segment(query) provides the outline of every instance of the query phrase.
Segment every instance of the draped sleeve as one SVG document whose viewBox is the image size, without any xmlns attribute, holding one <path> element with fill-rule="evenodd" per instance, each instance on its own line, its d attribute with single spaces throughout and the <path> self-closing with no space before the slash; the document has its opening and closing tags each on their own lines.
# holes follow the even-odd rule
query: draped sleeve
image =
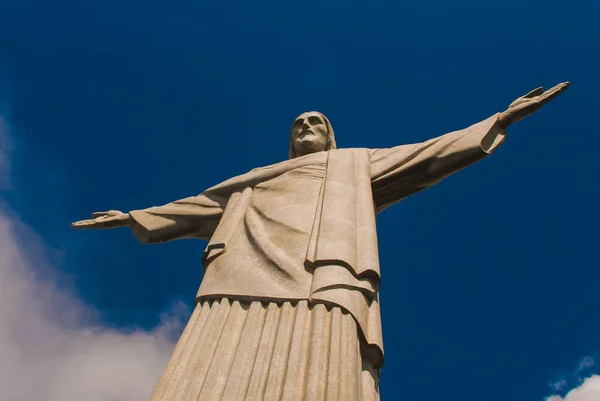
<svg viewBox="0 0 600 401">
<path fill-rule="evenodd" d="M 159 243 L 182 238 L 189 238 L 210 239 L 219 223 L 228 198 L 210 193 L 204 193 L 199 195 L 175 201 L 162 206 L 151 207 L 146 209 L 131 211 L 130 215 L 133 220 L 132 230 L 136 238 L 143 243 Z"/>
<path fill-rule="evenodd" d="M 422 143 L 397 146 L 392 148 L 370 150 L 370 166 L 373 196 L 376 208 L 378 212 L 411 195 L 435 184 L 452 174 L 482 159 L 496 150 L 503 141 L 506 133 L 496 124 L 498 120 L 498 113 L 487 119 L 462 130 L 449 133 Z"/>
</svg>

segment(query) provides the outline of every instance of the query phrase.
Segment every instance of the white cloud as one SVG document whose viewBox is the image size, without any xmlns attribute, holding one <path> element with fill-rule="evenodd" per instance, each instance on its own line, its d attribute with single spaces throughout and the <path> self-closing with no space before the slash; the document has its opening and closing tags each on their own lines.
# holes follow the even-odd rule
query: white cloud
<svg viewBox="0 0 600 401">
<path fill-rule="evenodd" d="M 181 329 L 181 305 L 162 317 L 162 323 L 151 331 L 133 330 L 126 332 L 102 326 L 95 321 L 96 311 L 57 284 L 57 271 L 44 260 L 44 243 L 10 211 L 2 205 L 0 201 L 0 401 L 7 401 L 142 401 L 147 400 L 173 348 L 173 334 Z M 10 166 L 7 147 L 9 140 L 6 122 L 0 118 L 0 184 L 8 185 Z"/>
<path fill-rule="evenodd" d="M 546 399 L 546 401 L 596 401 L 600 400 L 600 375 L 595 375 L 584 380 L 582 384 L 578 387 L 572 390 L 563 397 L 559 396 L 552 396 Z"/>
<path fill-rule="evenodd" d="M 600 375 L 594 375 L 585 379 L 585 372 L 587 369 L 595 365 L 595 359 L 590 356 L 585 356 L 579 363 L 573 374 L 574 379 L 579 386 L 571 390 L 563 397 L 558 395 L 554 395 L 546 398 L 545 401 L 596 401 L 600 400 Z M 565 379 L 562 379 L 550 384 L 554 391 L 558 392 L 564 390 L 567 385 L 567 381 Z"/>
</svg>

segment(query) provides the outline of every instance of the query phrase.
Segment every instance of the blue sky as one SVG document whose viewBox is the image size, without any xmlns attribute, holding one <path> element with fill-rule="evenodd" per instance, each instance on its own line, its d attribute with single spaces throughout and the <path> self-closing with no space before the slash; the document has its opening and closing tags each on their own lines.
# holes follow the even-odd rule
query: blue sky
<svg viewBox="0 0 600 401">
<path fill-rule="evenodd" d="M 501 2 L 461 1 L 344 2 L 336 1 L 291 3 L 270 1 L 213 3 L 198 1 L 79 1 L 0 0 L 0 81 L 2 208 L 5 277 L 20 277 L 30 291 L 14 291 L 14 305 L 41 286 L 53 288 L 49 294 L 31 296 L 52 306 L 54 315 L 24 307 L 20 316 L 37 313 L 43 324 L 53 325 L 71 303 L 79 305 L 68 338 L 81 339 L 91 326 L 110 338 L 126 337 L 130 368 L 154 355 L 153 369 L 139 379 L 140 393 L 115 395 L 144 400 L 159 372 L 174 333 L 164 334 L 165 323 L 181 318 L 182 303 L 190 307 L 202 274 L 200 263 L 204 242 L 180 241 L 159 245 L 139 245 L 128 230 L 72 232 L 68 223 L 106 209 L 134 210 L 193 195 L 227 178 L 287 158 L 289 125 L 298 113 L 319 109 L 332 120 L 339 147 L 385 147 L 421 141 L 468 126 L 506 108 L 513 100 L 538 86 L 548 87 L 569 79 L 573 86 L 553 103 L 509 129 L 507 140 L 494 155 L 386 211 L 378 218 L 383 282 L 381 292 L 386 362 L 380 386 L 383 400 L 540 401 L 553 394 L 563 395 L 600 371 L 593 363 L 600 346 L 598 228 L 600 224 L 597 150 L 600 146 L 596 117 L 599 106 L 600 5 L 592 0 L 567 2 L 509 0 Z M 30 356 L 51 388 L 68 388 L 66 376 L 43 371 L 60 370 Z M 5 344 L 26 349 L 26 338 L 0 337 Z M 6 254 L 17 248 L 27 275 Z M 91 356 L 79 362 L 110 371 Z M 5 311 L 0 318 L 18 326 L 19 319 Z M 572 392 L 567 401 L 589 401 Z M 46 348 L 47 355 L 61 359 L 60 352 Z M 595 376 L 582 386 L 598 385 Z M 95 371 L 97 381 L 109 379 Z"/>
</svg>

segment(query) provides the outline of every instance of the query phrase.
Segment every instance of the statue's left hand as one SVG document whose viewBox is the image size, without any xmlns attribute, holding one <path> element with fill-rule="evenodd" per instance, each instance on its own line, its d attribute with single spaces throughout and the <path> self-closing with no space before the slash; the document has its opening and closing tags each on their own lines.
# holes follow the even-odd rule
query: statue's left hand
<svg viewBox="0 0 600 401">
<path fill-rule="evenodd" d="M 505 129 L 510 125 L 524 118 L 533 113 L 565 91 L 570 86 L 570 82 L 563 82 L 546 91 L 541 87 L 540 87 L 517 99 L 509 105 L 508 109 L 500 114 L 498 121 L 499 126 Z"/>
</svg>

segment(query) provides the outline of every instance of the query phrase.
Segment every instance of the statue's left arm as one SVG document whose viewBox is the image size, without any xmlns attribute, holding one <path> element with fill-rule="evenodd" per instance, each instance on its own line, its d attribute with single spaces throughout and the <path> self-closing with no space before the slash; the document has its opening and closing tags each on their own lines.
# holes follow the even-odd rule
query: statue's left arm
<svg viewBox="0 0 600 401">
<path fill-rule="evenodd" d="M 393 148 L 372 150 L 370 155 L 373 196 L 378 212 L 410 195 L 432 186 L 454 173 L 482 159 L 495 151 L 505 138 L 507 127 L 533 113 L 568 88 L 568 82 L 558 85 L 547 91 L 539 88 L 514 101 L 506 111 L 493 115 L 487 119 L 462 130 L 449 133 L 422 143 L 398 146 Z"/>
<path fill-rule="evenodd" d="M 379 211 L 415 193 L 434 185 L 450 175 L 482 159 L 496 150 L 499 145 L 504 141 L 506 131 L 497 125 L 499 113 L 466 129 L 450 133 L 419 144 L 404 145 L 386 149 L 373 150 L 371 154 L 371 172 L 373 195 L 376 206 Z"/>
</svg>

